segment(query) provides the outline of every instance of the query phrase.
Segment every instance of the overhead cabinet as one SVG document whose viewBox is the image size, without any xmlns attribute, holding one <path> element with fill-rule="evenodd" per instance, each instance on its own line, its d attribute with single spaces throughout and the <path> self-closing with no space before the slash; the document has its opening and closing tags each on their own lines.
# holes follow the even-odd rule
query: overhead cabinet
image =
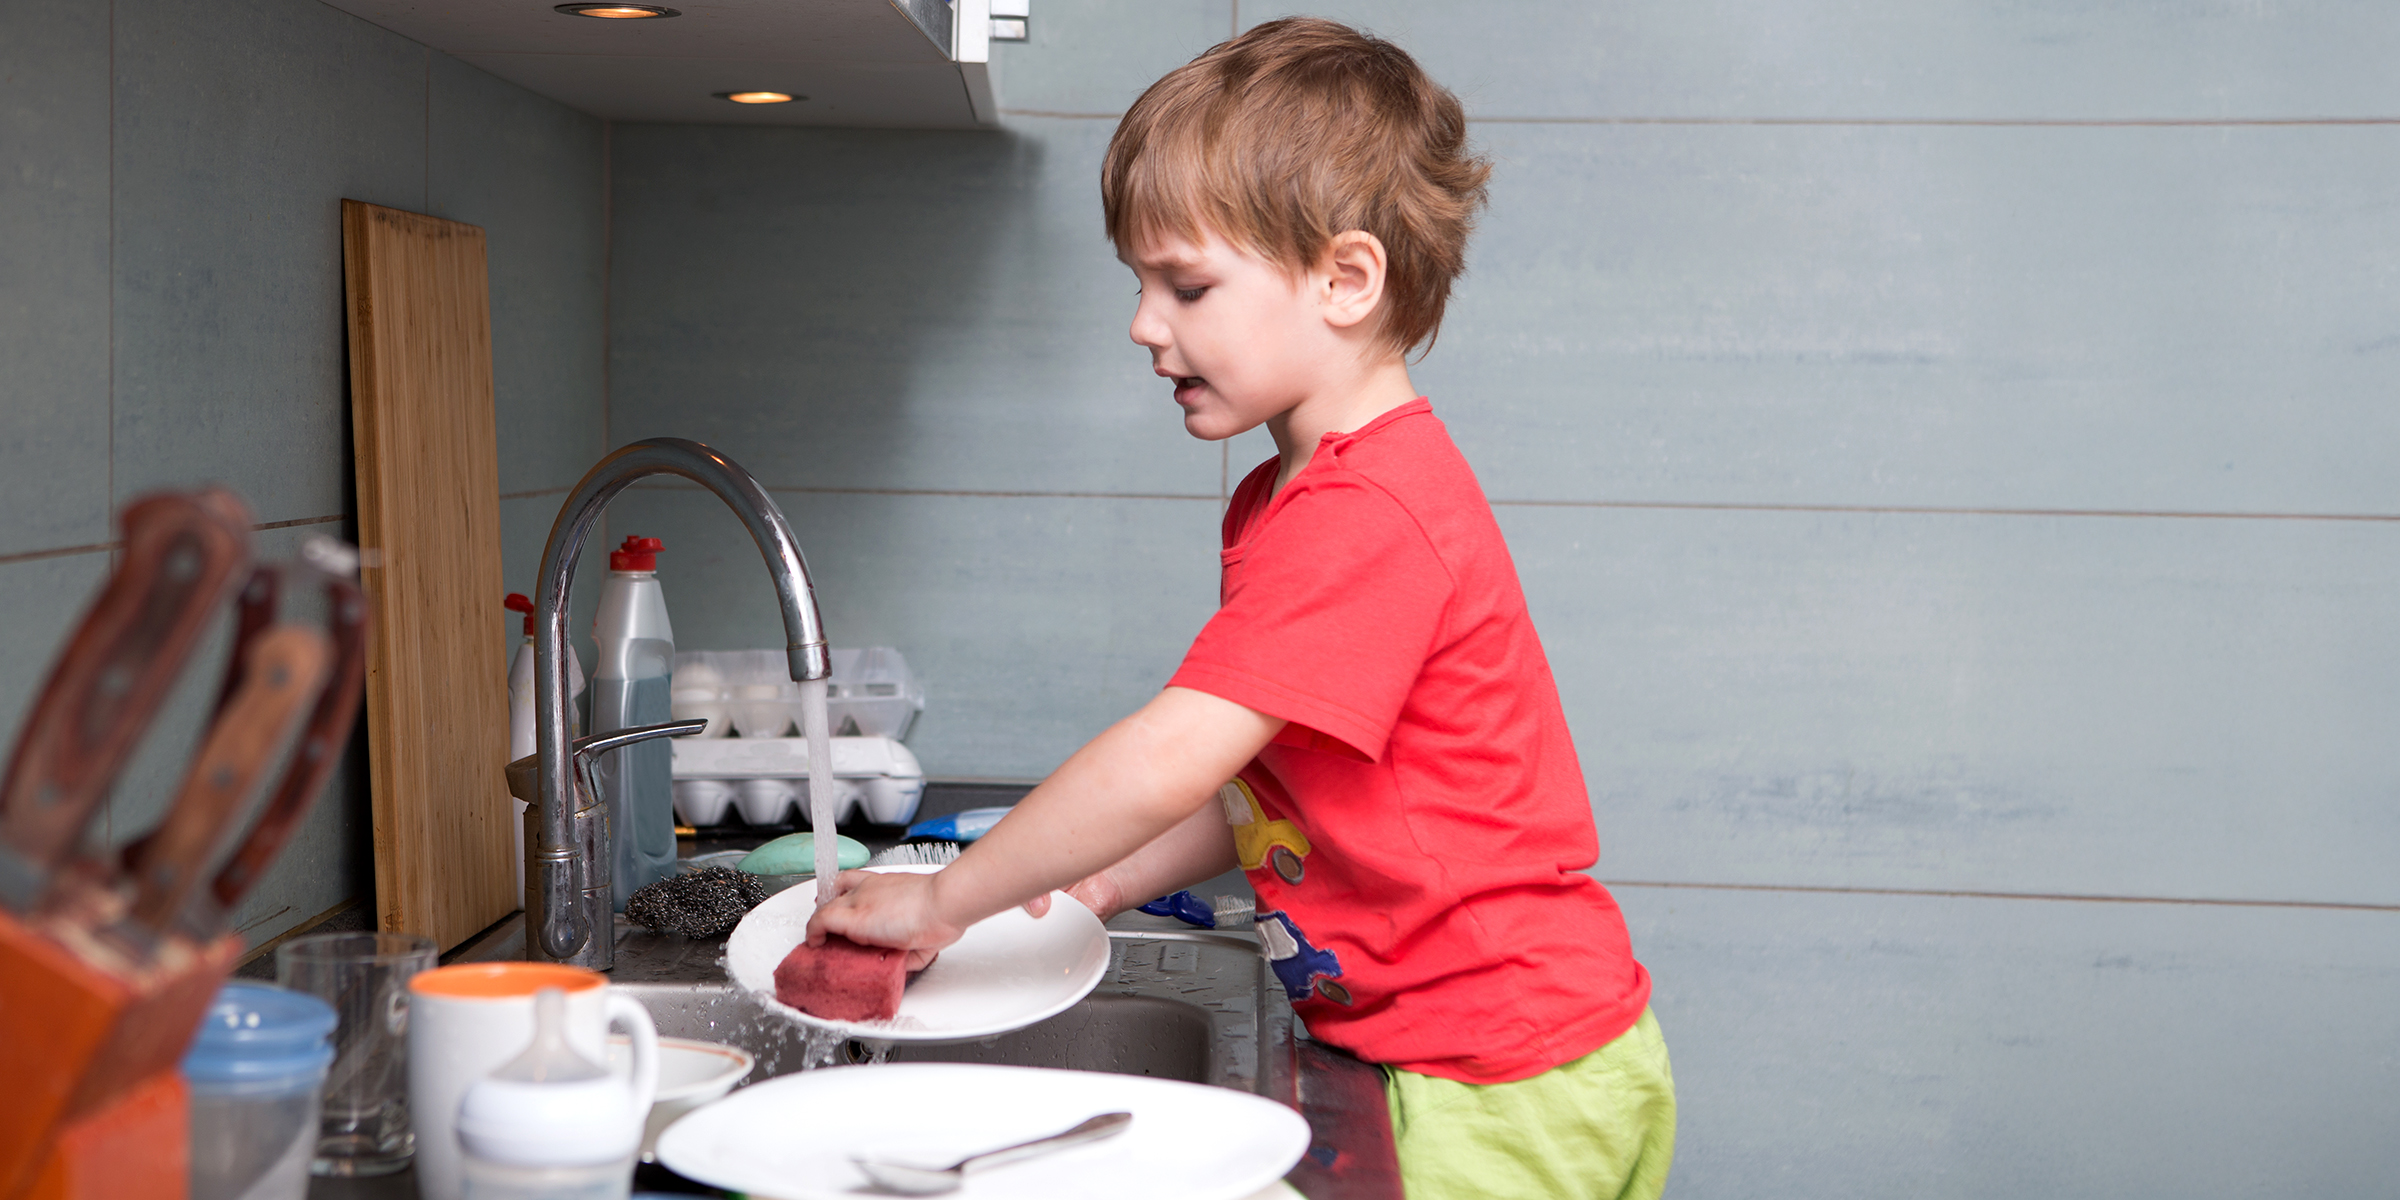
<svg viewBox="0 0 2400 1200">
<path fill-rule="evenodd" d="M 988 71 L 990 0 L 731 0 L 661 0 L 676 16 L 650 19 L 598 19 L 561 13 L 552 3 L 481 0 L 328 0 L 333 6 L 586 113 L 613 120 L 691 123 L 939 128 L 971 128 L 997 124 Z M 788 103 L 740 104 L 721 97 L 742 92 L 777 92 L 794 97 Z"/>
</svg>

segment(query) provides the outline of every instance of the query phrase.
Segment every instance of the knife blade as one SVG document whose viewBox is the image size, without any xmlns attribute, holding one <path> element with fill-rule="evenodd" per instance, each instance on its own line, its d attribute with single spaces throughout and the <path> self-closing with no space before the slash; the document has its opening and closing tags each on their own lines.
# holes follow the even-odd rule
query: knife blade
<svg viewBox="0 0 2400 1200">
<path fill-rule="evenodd" d="M 335 769 L 362 698 L 368 610 L 358 586 L 345 579 L 329 577 L 325 584 L 330 639 L 334 660 L 285 773 L 247 836 L 226 861 L 212 883 L 209 896 L 215 910 L 203 916 L 188 909 L 184 924 L 206 934 L 221 924 L 222 914 L 231 912 L 288 841 Z"/>
<path fill-rule="evenodd" d="M 162 493 L 137 500 L 121 515 L 124 548 L 119 562 L 67 642 L 25 718 L 0 785 L 0 904 L 22 913 L 39 905 L 60 865 L 77 851 L 85 829 L 176 679 L 219 602 L 249 556 L 249 512 L 229 491 L 207 489 L 193 494 Z"/>
<path fill-rule="evenodd" d="M 167 932 L 275 751 L 281 746 L 307 700 L 317 694 L 329 667 L 330 645 L 323 632 L 297 625 L 278 625 L 259 635 L 244 668 L 243 681 L 209 731 L 163 821 L 151 835 L 138 844 L 125 865 L 136 889 L 128 916 L 135 923 L 161 933 Z"/>
</svg>

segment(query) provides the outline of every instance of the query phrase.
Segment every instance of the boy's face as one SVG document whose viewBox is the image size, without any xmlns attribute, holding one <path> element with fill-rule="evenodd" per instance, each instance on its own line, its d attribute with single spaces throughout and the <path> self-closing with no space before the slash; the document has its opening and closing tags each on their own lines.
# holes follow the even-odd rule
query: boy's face
<svg viewBox="0 0 2400 1200">
<path fill-rule="evenodd" d="M 1292 410 L 1315 393 L 1333 360 L 1356 355 L 1326 324 L 1311 273 L 1294 274 L 1211 233 L 1199 243 L 1166 233 L 1137 244 L 1128 260 L 1142 286 L 1130 333 L 1133 340 L 1150 350 L 1155 372 L 1174 381 L 1173 400 L 1182 410 L 1186 431 L 1207 441 L 1231 437 Z"/>
</svg>

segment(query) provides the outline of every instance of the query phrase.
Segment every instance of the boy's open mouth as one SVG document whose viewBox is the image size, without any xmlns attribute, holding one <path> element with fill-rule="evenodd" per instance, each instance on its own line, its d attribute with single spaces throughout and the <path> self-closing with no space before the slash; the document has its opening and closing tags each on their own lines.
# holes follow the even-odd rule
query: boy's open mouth
<svg viewBox="0 0 2400 1200">
<path fill-rule="evenodd" d="M 1191 376 L 1172 376 L 1176 398 L 1180 400 L 1185 399 L 1189 393 L 1197 391 L 1205 383 L 1201 377 Z"/>
</svg>

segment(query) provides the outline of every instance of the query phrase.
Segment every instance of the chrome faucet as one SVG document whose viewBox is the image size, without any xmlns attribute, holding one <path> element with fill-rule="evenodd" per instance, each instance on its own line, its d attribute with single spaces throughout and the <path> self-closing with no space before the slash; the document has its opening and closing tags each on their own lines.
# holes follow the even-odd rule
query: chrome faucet
<svg viewBox="0 0 2400 1200">
<path fill-rule="evenodd" d="M 539 846 L 534 855 L 535 880 L 528 890 L 540 910 L 527 912 L 527 958 L 607 969 L 613 962 L 614 936 L 607 919 L 589 913 L 582 899 L 592 867 L 585 861 L 573 823 L 567 687 L 565 677 L 568 599 L 573 573 L 587 535 L 607 503 L 638 478 L 671 473 L 700 484 L 716 494 L 748 528 L 774 582 L 786 631 L 790 674 L 795 681 L 822 679 L 830 675 L 830 658 L 813 587 L 802 553 L 783 514 L 751 474 L 707 445 L 683 439 L 659 438 L 634 442 L 607 455 L 583 477 L 560 510 L 544 549 L 535 598 Z"/>
</svg>

